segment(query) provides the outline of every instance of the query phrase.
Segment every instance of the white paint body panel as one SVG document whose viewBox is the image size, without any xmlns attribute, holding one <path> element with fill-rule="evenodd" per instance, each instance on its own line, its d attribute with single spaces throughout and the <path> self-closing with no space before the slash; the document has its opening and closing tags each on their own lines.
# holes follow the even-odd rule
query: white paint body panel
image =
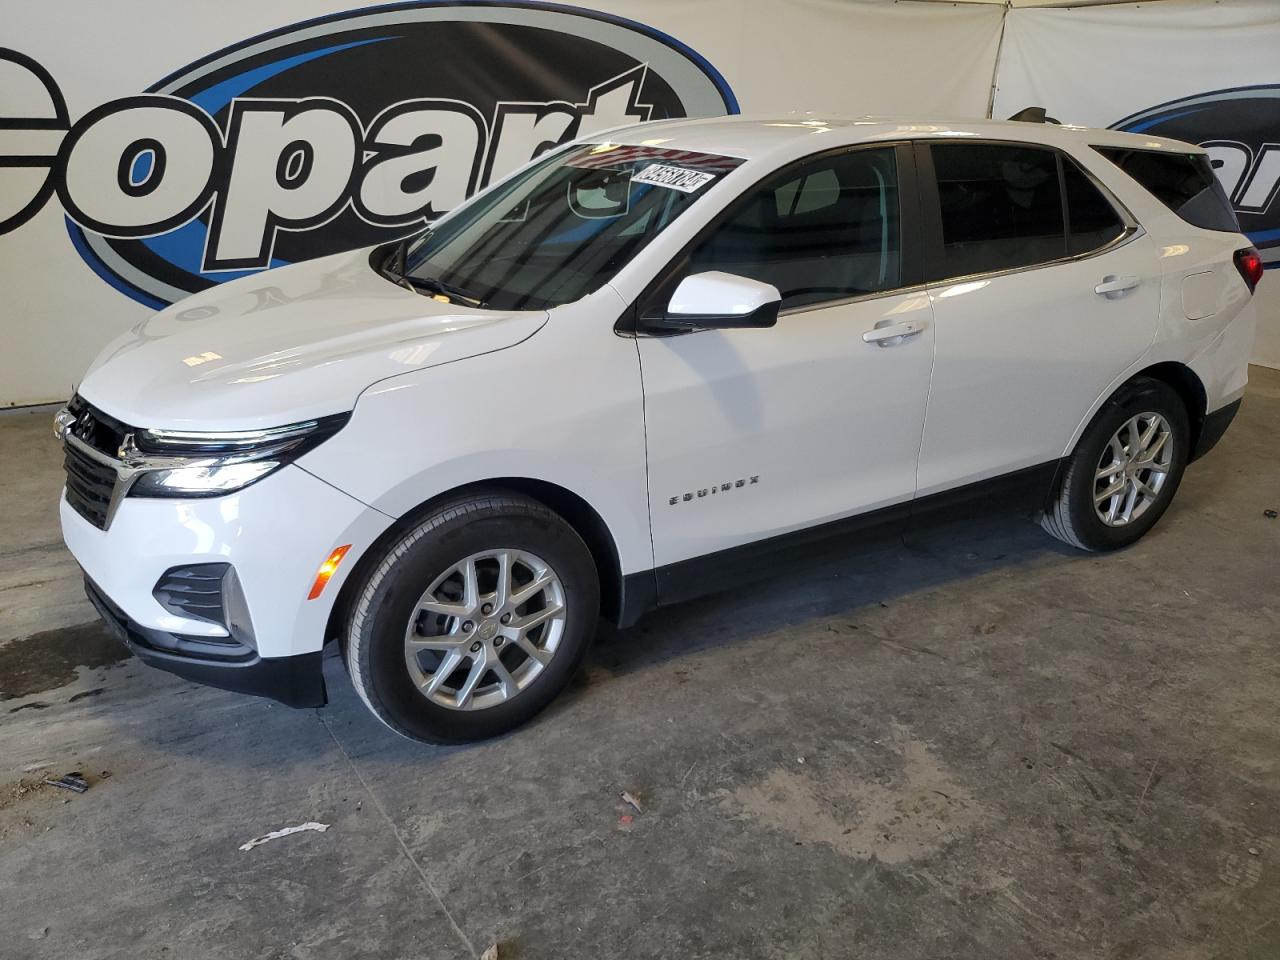
<svg viewBox="0 0 1280 960">
<path fill-rule="evenodd" d="M 1248 292 L 1230 260 L 1245 238 L 1191 228 L 1089 149 L 1094 142 L 1186 151 L 1186 145 L 1107 132 L 1028 124 L 799 119 L 660 122 L 610 133 L 611 140 L 734 155 L 746 162 L 701 191 L 701 199 L 592 295 L 549 311 L 502 313 L 443 304 L 393 285 L 370 269 L 367 250 L 305 263 L 226 285 L 167 309 L 106 350 L 80 387 L 89 402 L 135 426 L 219 431 L 269 427 L 352 410 L 348 426 L 292 465 L 236 494 L 205 500 L 124 500 L 107 532 L 97 530 L 63 504 L 64 535 L 78 561 L 128 615 L 152 629 L 199 634 L 210 625 L 173 618 L 150 595 L 157 577 L 170 566 L 219 560 L 235 564 L 265 657 L 319 650 L 329 610 L 347 576 L 381 532 L 425 502 L 465 486 L 517 479 L 555 485 L 582 499 L 604 520 L 625 575 L 881 507 L 1066 455 L 1100 404 L 1129 376 L 1157 362 L 1187 364 L 1202 380 L 1211 412 L 1242 395 L 1255 319 Z M 1104 255 L 1001 275 L 784 313 L 775 327 L 636 339 L 614 333 L 615 323 L 690 239 L 740 193 L 783 164 L 841 145 L 966 136 L 1025 141 L 1064 148 L 1095 173 L 1133 214 L 1145 232 Z M 344 542 L 353 548 L 319 602 L 304 599 L 321 560 Z M 862 335 L 887 318 L 919 320 L 921 332 L 888 347 L 866 342 Z M 1096 295 L 1092 287 L 1112 274 L 1139 276 L 1140 285 L 1117 300 Z M 1198 319 L 1184 311 L 1185 277 L 1207 273 L 1215 279 L 1195 281 Z"/>
<path fill-rule="evenodd" d="M 774 328 L 699 332 L 682 336 L 639 339 L 644 381 L 654 552 L 658 566 L 911 499 L 933 355 L 930 302 L 923 291 L 786 313 Z M 890 347 L 864 342 L 863 334 L 883 320 L 919 320 L 923 332 Z"/>
<path fill-rule="evenodd" d="M 163 310 L 106 347 L 80 386 L 81 396 L 125 422 L 153 427 L 193 430 L 226 430 L 268 427 L 351 410 L 360 393 L 376 380 L 509 346 L 533 334 L 546 320 L 545 311 L 506 313 L 449 306 L 395 284 L 371 269 L 367 249 L 279 268 L 194 296 Z"/>
<path fill-rule="evenodd" d="M 1155 337 L 1160 306 L 1161 273 L 1149 239 L 1138 235 L 1115 249 L 1094 257 L 970 281 L 943 282 L 929 287 L 935 315 L 937 352 L 919 465 L 918 496 L 1058 459 L 1079 418 L 1117 375 L 1144 354 Z M 1095 293 L 1095 286 L 1112 276 L 1138 276 L 1140 284 L 1114 300 Z"/>
<path fill-rule="evenodd" d="M 234 565 L 245 595 L 260 655 L 269 659 L 319 650 L 331 608 L 353 564 L 342 564 L 319 598 L 306 599 L 320 566 L 336 546 L 349 543 L 358 556 L 392 523 L 391 519 L 292 465 L 239 492 L 218 498 L 186 500 L 125 498 L 108 530 L 99 530 L 62 502 L 60 512 L 64 541 L 88 576 L 135 622 L 149 629 L 195 636 L 226 636 L 226 631 L 206 621 L 179 617 L 159 605 L 151 590 L 164 572 L 178 565 L 224 562 Z"/>
<path fill-rule="evenodd" d="M 302 466 L 361 500 L 393 516 L 400 516 L 427 500 L 461 486 L 502 478 L 530 479 L 554 484 L 580 496 L 604 519 L 613 536 L 625 574 L 652 567 L 645 478 L 644 410 L 635 340 L 614 335 L 611 328 L 626 306 L 608 286 L 579 302 L 554 309 L 544 329 L 515 348 L 384 380 L 364 393 L 347 428 L 300 460 Z"/>
</svg>

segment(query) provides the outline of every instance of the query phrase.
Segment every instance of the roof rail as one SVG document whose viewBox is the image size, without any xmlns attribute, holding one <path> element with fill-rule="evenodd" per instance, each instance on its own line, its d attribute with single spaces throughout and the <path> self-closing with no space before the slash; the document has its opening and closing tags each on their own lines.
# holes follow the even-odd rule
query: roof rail
<svg viewBox="0 0 1280 960">
<path fill-rule="evenodd" d="M 1061 123 L 1057 119 L 1047 116 L 1045 108 L 1041 107 L 1026 107 L 1008 118 L 1011 121 L 1034 123 L 1050 123 L 1057 124 Z"/>
</svg>

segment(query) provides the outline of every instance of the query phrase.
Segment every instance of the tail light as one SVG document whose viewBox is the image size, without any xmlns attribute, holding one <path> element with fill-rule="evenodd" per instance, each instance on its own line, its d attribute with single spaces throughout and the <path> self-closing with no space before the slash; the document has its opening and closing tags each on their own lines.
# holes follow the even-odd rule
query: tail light
<svg viewBox="0 0 1280 960">
<path fill-rule="evenodd" d="M 1258 250 L 1252 247 L 1248 247 L 1236 251 L 1234 255 L 1234 261 L 1237 268 L 1249 289 L 1252 294 L 1262 277 L 1264 270 L 1264 265 Z"/>
</svg>

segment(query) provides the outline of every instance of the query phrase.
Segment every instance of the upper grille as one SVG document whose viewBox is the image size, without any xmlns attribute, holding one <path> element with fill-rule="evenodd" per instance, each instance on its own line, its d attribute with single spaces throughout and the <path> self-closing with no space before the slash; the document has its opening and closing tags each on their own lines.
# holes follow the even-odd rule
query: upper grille
<svg viewBox="0 0 1280 960">
<path fill-rule="evenodd" d="M 105 529 L 116 476 L 115 470 L 90 458 L 69 443 L 64 449 L 64 466 L 66 473 L 66 495 L 69 505 L 80 515 L 100 529 Z"/>
<path fill-rule="evenodd" d="M 64 449 L 64 468 L 66 472 L 66 495 L 69 505 L 80 515 L 100 529 L 106 528 L 116 473 L 112 467 L 98 462 L 70 443 L 66 443 Z M 76 394 L 68 404 L 67 409 L 76 419 L 68 433 L 92 448 L 114 458 L 130 428 L 84 401 L 80 396 Z"/>
<path fill-rule="evenodd" d="M 67 409 L 76 419 L 70 433 L 100 452 L 115 457 L 127 434 L 134 431 L 130 427 L 86 402 L 77 393 L 68 404 Z"/>
</svg>

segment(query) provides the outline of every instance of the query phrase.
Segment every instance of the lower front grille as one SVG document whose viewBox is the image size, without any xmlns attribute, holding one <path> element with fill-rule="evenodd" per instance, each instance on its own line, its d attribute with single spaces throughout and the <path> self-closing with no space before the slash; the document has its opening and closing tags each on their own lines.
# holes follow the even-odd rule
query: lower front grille
<svg viewBox="0 0 1280 960">
<path fill-rule="evenodd" d="M 121 609 L 86 575 L 85 586 L 87 595 L 111 632 L 134 648 L 139 647 L 154 654 L 210 662 L 245 663 L 257 658 L 255 649 L 233 638 L 202 637 L 168 633 L 152 629 L 144 629 L 133 623 Z"/>
<path fill-rule="evenodd" d="M 69 505 L 80 515 L 99 529 L 105 529 L 116 478 L 114 469 L 92 459 L 69 443 L 65 447 L 64 465 L 66 476 L 66 495 Z"/>
<path fill-rule="evenodd" d="M 189 565 L 168 569 L 153 588 L 153 594 L 158 602 L 167 609 L 181 616 L 207 621 L 223 626 L 227 626 L 223 600 L 223 579 L 230 567 L 227 563 Z"/>
</svg>

